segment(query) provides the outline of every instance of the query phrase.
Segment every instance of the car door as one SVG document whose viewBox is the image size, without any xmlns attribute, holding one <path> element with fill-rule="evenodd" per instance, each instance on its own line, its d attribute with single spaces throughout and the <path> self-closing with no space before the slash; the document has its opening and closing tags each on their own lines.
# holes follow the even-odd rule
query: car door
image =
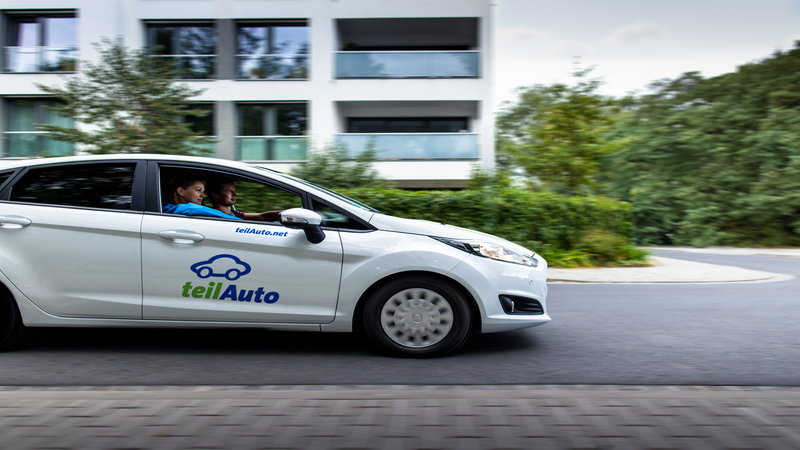
<svg viewBox="0 0 800 450">
<path fill-rule="evenodd" d="M 309 243 L 303 231 L 287 228 L 277 223 L 246 221 L 148 212 L 142 222 L 143 314 L 144 319 L 221 322 L 301 323 L 326 323 L 332 321 L 336 308 L 342 264 L 342 247 L 338 232 L 327 230 L 325 240 L 317 244 Z M 269 183 L 239 180 L 235 183 L 247 196 L 281 198 L 279 204 L 271 203 L 270 207 L 282 209 L 302 206 L 302 196 Z M 182 168 L 159 166 L 155 185 L 166 186 L 163 177 L 173 178 Z M 186 169 L 205 179 L 224 175 L 206 166 Z M 266 204 L 250 198 L 248 202 L 253 207 Z M 242 177 L 228 172 L 225 177 Z"/>
<path fill-rule="evenodd" d="M 66 164 L 31 167 L 15 179 L 9 180 L 10 190 L 4 188 L 3 199 L 0 203 L 0 270 L 24 295 L 45 312 L 62 317 L 140 319 L 142 297 L 140 228 L 143 215 L 142 208 L 134 207 L 134 179 L 144 180 L 144 162 L 139 170 L 135 161 L 114 161 L 98 163 Z"/>
</svg>

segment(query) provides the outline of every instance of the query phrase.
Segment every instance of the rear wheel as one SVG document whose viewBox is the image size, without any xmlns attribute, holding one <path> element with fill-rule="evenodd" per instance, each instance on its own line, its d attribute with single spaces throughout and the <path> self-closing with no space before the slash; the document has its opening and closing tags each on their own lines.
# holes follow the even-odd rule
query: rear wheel
<svg viewBox="0 0 800 450">
<path fill-rule="evenodd" d="M 16 304 L 10 296 L 4 293 L 0 292 L 0 349 L 6 349 L 11 347 L 21 336 L 24 330 Z"/>
<path fill-rule="evenodd" d="M 366 333 L 375 344 L 385 352 L 399 356 L 418 357 L 429 357 L 440 356 L 456 350 L 464 344 L 471 328 L 471 314 L 469 306 L 463 295 L 448 283 L 435 278 L 422 276 L 398 279 L 385 284 L 373 293 L 368 300 L 364 312 L 364 325 Z"/>
</svg>

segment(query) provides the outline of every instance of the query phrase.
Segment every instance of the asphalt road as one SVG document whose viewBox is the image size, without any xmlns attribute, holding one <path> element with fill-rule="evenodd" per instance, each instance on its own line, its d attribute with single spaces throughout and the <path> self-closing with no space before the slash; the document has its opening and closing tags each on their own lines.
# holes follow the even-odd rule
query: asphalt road
<svg viewBox="0 0 800 450">
<path fill-rule="evenodd" d="M 659 252 L 663 256 L 794 275 L 795 279 L 781 282 L 692 285 L 609 285 L 551 284 L 548 303 L 553 321 L 541 327 L 501 334 L 475 335 L 456 355 L 432 360 L 393 359 L 377 354 L 359 335 L 275 332 L 256 330 L 37 330 L 24 349 L 0 354 L 0 385 L 326 385 L 408 385 L 579 384 L 800 386 L 800 259 Z"/>
</svg>

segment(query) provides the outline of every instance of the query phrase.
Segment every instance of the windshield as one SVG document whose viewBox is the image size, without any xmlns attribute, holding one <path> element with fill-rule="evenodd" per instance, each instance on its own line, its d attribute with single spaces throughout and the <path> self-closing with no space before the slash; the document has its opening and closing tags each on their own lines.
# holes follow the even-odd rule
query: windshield
<svg viewBox="0 0 800 450">
<path fill-rule="evenodd" d="M 253 165 L 250 166 L 268 172 L 277 177 L 283 177 L 313 188 L 323 192 L 360 209 L 376 213 L 380 213 L 380 211 L 370 206 L 332 190 L 293 176 L 269 168 Z"/>
</svg>

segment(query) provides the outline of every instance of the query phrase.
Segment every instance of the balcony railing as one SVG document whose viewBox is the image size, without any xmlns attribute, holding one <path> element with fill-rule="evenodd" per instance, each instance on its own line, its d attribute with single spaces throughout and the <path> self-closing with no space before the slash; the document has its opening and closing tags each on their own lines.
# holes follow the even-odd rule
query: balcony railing
<svg viewBox="0 0 800 450">
<path fill-rule="evenodd" d="M 452 159 L 479 159 L 478 134 L 468 133 L 381 133 L 379 134 L 343 134 L 337 135 L 337 142 L 345 146 L 351 155 L 357 155 L 373 147 L 377 153 L 376 158 L 382 160 Z"/>
<path fill-rule="evenodd" d="M 308 141 L 306 136 L 242 136 L 236 138 L 240 159 L 244 161 L 272 161 L 276 160 L 285 161 L 299 161 L 307 159 L 307 151 Z"/>
<path fill-rule="evenodd" d="M 32 132 L 7 132 L 3 133 L 6 151 L 3 157 L 31 157 L 54 156 L 66 156 L 74 154 L 74 144 L 70 142 L 59 141 L 43 137 L 44 132 Z"/>
<path fill-rule="evenodd" d="M 171 63 L 175 70 L 179 71 L 178 79 L 215 79 L 216 55 L 154 55 L 153 58 L 158 58 Z"/>
<path fill-rule="evenodd" d="M 356 51 L 336 52 L 336 78 L 474 78 L 480 76 L 479 67 L 479 52 L 475 51 L 379 51 L 375 52 Z"/>
<path fill-rule="evenodd" d="M 237 79 L 308 79 L 308 54 L 298 54 L 296 55 L 237 55 Z"/>
<path fill-rule="evenodd" d="M 77 47 L 10 46 L 4 47 L 4 59 L 3 72 L 26 73 L 61 72 L 73 72 L 77 71 L 78 51 Z"/>
<path fill-rule="evenodd" d="M 198 151 L 192 151 L 192 155 L 199 156 L 203 156 L 216 157 L 216 142 L 210 143 L 197 143 L 189 141 L 184 141 L 184 145 L 185 144 Z M 217 138 L 214 136 L 208 136 L 214 139 Z"/>
</svg>

